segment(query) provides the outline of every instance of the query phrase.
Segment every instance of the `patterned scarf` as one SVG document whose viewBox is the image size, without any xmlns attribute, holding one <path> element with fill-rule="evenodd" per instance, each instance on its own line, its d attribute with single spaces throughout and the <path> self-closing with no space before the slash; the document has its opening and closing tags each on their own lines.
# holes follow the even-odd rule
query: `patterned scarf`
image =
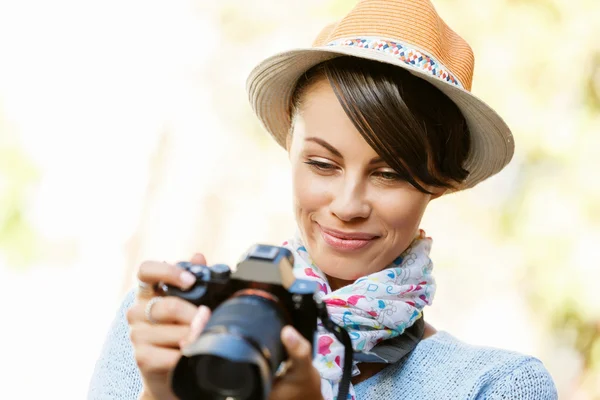
<svg viewBox="0 0 600 400">
<path fill-rule="evenodd" d="M 327 304 L 327 309 L 332 321 L 346 329 L 349 333 L 355 351 L 369 351 L 380 342 L 400 335 L 419 318 L 424 307 L 431 304 L 435 291 L 435 282 L 431 274 L 433 265 L 429 257 L 432 240 L 426 236 L 424 231 L 420 230 L 413 242 L 392 264 L 383 270 L 358 279 L 351 285 L 332 291 L 325 276 L 313 262 L 298 235 L 284 244 L 293 253 L 295 260 L 294 271 L 296 278 L 318 281 L 320 290 L 317 295 Z M 313 363 L 321 375 L 321 390 L 325 400 L 336 400 L 342 373 L 344 347 L 336 339 L 321 326 L 319 326 L 316 355 Z M 351 384 L 348 398 L 355 399 L 355 393 Z M 360 372 L 355 364 L 351 375 L 357 376 Z"/>
</svg>

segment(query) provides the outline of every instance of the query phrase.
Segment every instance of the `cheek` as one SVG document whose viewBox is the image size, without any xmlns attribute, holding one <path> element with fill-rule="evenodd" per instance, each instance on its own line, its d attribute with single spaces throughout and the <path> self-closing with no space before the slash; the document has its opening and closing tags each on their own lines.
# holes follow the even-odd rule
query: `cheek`
<svg viewBox="0 0 600 400">
<path fill-rule="evenodd" d="M 388 230 L 396 237 L 408 235 L 411 237 L 418 227 L 425 210 L 428 203 L 428 195 L 420 193 L 415 193 L 411 190 L 399 195 L 379 196 L 376 203 L 377 214 Z"/>
<path fill-rule="evenodd" d="M 330 199 L 330 195 L 327 189 L 328 186 L 324 180 L 302 167 L 299 166 L 294 168 L 293 175 L 293 195 L 296 212 L 309 213 L 314 212 L 327 205 Z"/>
</svg>

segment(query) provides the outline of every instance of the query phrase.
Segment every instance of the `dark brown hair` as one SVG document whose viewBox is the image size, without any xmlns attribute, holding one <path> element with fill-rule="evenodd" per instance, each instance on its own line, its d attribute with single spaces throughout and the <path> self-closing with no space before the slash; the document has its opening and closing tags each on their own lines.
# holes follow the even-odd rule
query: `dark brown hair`
<svg viewBox="0 0 600 400">
<path fill-rule="evenodd" d="M 465 118 L 455 104 L 439 90 L 429 83 L 396 66 L 358 58 L 343 56 L 322 63 L 306 72 L 298 82 L 293 97 L 291 107 L 292 117 L 297 113 L 304 95 L 311 84 L 322 78 L 327 78 L 346 113 L 365 140 L 387 164 L 420 191 L 430 193 L 422 185 L 453 189 L 465 180 L 469 172 L 462 166 L 470 150 L 470 138 Z"/>
</svg>

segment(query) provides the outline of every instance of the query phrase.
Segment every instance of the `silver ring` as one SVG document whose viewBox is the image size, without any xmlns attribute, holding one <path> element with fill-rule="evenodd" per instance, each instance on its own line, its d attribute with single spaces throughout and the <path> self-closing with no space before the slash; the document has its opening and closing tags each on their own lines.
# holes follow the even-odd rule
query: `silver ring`
<svg viewBox="0 0 600 400">
<path fill-rule="evenodd" d="M 158 301 L 162 300 L 162 296 L 156 296 L 149 300 L 149 301 L 146 306 L 145 310 L 145 314 L 146 318 L 150 324 L 157 324 L 158 322 L 152 318 L 152 308 Z"/>
</svg>

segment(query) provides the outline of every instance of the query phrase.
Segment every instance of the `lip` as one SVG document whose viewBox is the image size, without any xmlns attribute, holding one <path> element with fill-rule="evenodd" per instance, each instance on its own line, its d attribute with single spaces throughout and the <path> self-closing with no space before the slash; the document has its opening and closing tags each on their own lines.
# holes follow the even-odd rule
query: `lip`
<svg viewBox="0 0 600 400">
<path fill-rule="evenodd" d="M 379 236 L 371 234 L 362 232 L 345 232 L 333 229 L 323 227 L 323 226 L 319 225 L 320 229 L 324 232 L 332 236 L 336 237 L 340 239 L 351 240 L 370 240 L 374 239 Z"/>
<path fill-rule="evenodd" d="M 342 251 L 353 251 L 361 249 L 367 246 L 380 236 L 362 232 L 345 232 L 333 229 L 323 227 L 317 223 L 321 231 L 322 238 L 328 245 L 337 250 Z"/>
</svg>

